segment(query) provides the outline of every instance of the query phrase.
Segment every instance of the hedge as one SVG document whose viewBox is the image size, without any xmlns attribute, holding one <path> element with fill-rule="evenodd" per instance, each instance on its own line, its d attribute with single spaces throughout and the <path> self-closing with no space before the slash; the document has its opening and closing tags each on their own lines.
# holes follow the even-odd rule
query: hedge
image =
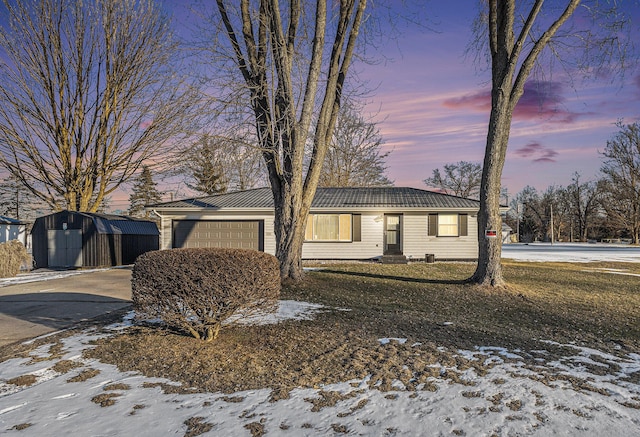
<svg viewBox="0 0 640 437">
<path fill-rule="evenodd" d="M 278 260 L 274 256 L 253 250 L 233 249 L 173 249 L 148 252 L 138 257 L 134 265 L 132 277 L 132 299 L 138 319 L 159 318 L 169 326 L 189 333 L 196 338 L 210 341 L 216 338 L 223 321 L 236 313 L 248 316 L 259 310 L 273 310 L 277 304 L 281 286 Z"/>
</svg>

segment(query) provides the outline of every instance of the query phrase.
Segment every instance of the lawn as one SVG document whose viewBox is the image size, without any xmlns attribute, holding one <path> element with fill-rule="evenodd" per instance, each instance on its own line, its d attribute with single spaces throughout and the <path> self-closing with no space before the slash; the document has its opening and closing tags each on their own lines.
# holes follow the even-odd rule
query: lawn
<svg viewBox="0 0 640 437">
<path fill-rule="evenodd" d="M 371 263 L 323 265 L 308 274 L 303 284 L 286 286 L 281 298 L 324 304 L 328 309 L 311 321 L 295 321 L 263 326 L 229 326 L 222 330 L 219 339 L 211 345 L 168 331 L 151 327 L 133 327 L 127 333 L 100 341 L 97 348 L 88 352 L 91 357 L 151 376 L 165 377 L 196 390 L 231 392 L 268 387 L 275 390 L 274 396 L 284 396 L 294 387 L 311 387 L 373 375 L 387 387 L 396 379 L 415 386 L 433 375 L 430 366 L 445 361 L 455 363 L 462 371 L 470 366 L 478 368 L 478 363 L 453 356 L 458 349 L 472 350 L 479 346 L 492 346 L 527 352 L 523 356 L 533 364 L 540 356 L 528 351 L 547 350 L 545 360 L 557 359 L 567 352 L 562 346 L 553 347 L 549 342 L 579 345 L 619 355 L 640 351 L 640 296 L 637 277 L 610 273 L 611 268 L 631 273 L 639 271 L 637 265 L 592 263 L 588 264 L 504 262 L 509 289 L 493 290 L 464 283 L 475 267 L 470 263 L 453 263 L 385 265 Z M 381 348 L 377 339 L 385 337 L 409 339 L 406 343 Z M 420 359 L 415 359 L 415 343 L 420 343 Z"/>
<path fill-rule="evenodd" d="M 360 264 L 325 264 L 308 273 L 304 283 L 285 287 L 282 299 L 320 304 L 322 308 L 311 318 L 264 325 L 227 325 L 214 342 L 208 343 L 159 327 L 116 323 L 123 315 L 0 349 L 0 430 L 26 436 L 61 435 L 73 429 L 76 435 L 269 435 L 587 435 L 633 435 L 640 427 L 640 321 L 639 265 L 615 263 L 537 263 L 503 262 L 509 289 L 492 290 L 464 283 L 475 267 L 468 263 L 447 263 L 399 265 Z"/>
</svg>

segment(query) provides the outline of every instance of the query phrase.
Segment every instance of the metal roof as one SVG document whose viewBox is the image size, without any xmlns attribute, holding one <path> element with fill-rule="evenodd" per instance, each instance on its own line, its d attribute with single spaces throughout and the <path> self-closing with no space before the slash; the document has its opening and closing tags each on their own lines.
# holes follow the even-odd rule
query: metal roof
<svg viewBox="0 0 640 437">
<path fill-rule="evenodd" d="M 26 223 L 20 220 L 11 218 L 4 216 L 0 216 L 0 225 L 22 225 L 26 224 Z"/>
<path fill-rule="evenodd" d="M 434 208 L 479 209 L 479 201 L 408 187 L 361 187 L 357 188 L 318 188 L 311 207 L 316 208 L 351 208 L 355 209 L 376 207 L 397 208 Z M 273 208 L 273 198 L 270 188 L 259 188 L 256 189 L 196 198 L 186 199 L 152 205 L 148 205 L 147 208 L 164 209 L 190 209 L 194 208 L 217 209 L 227 208 L 236 209 Z"/>
</svg>

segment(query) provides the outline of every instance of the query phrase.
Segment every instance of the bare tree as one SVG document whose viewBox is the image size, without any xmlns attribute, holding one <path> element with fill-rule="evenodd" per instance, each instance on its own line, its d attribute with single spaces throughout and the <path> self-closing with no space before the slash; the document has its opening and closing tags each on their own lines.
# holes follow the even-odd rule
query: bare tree
<svg viewBox="0 0 640 437">
<path fill-rule="evenodd" d="M 568 185 L 565 191 L 567 207 L 570 212 L 571 219 L 571 223 L 576 225 L 576 231 L 580 241 L 587 241 L 589 232 L 595 224 L 600 208 L 600 190 L 596 181 L 580 182 L 581 175 L 576 171 L 572 179 L 572 183 Z"/>
<path fill-rule="evenodd" d="M 357 106 L 352 102 L 347 102 L 340 110 L 331 143 L 327 151 L 319 182 L 321 187 L 357 187 L 390 186 L 394 183 L 385 175 L 387 167 L 385 161 L 392 151 L 382 152 L 381 148 L 384 143 L 383 139 L 375 123 L 365 120 Z"/>
<path fill-rule="evenodd" d="M 605 159 L 601 169 L 604 176 L 600 183 L 604 198 L 602 204 L 610 221 L 619 228 L 625 229 L 629 234 L 634 244 L 638 244 L 640 236 L 640 123 L 626 125 L 618 124 L 619 132 L 610 140 L 602 153 Z"/>
<path fill-rule="evenodd" d="M 461 161 L 457 163 L 444 165 L 444 175 L 440 173 L 440 169 L 434 169 L 431 177 L 424 180 L 424 182 L 427 186 L 439 189 L 442 193 L 468 198 L 477 198 L 479 193 L 482 174 L 482 168 L 480 164 L 465 161 Z"/>
<path fill-rule="evenodd" d="M 179 150 L 168 173 L 181 175 L 186 177 L 186 185 L 190 188 L 208 195 L 225 192 L 229 190 L 233 191 L 250 189 L 259 186 L 266 186 L 268 181 L 262 160 L 261 150 L 254 145 L 249 143 L 250 139 L 245 139 L 239 126 L 235 126 L 228 132 L 214 135 L 208 134 L 203 134 L 196 143 Z"/>
<path fill-rule="evenodd" d="M 282 279 L 300 280 L 303 274 L 301 259 L 307 217 L 319 180 L 323 163 L 332 138 L 350 65 L 356 49 L 356 42 L 365 17 L 366 0 L 353 0 L 336 2 L 291 0 L 285 7 L 276 0 L 241 0 L 237 2 L 217 0 L 218 18 L 223 27 L 222 34 L 227 43 L 217 46 L 215 55 L 223 55 L 221 62 L 232 60 L 236 74 L 240 73 L 243 86 L 239 89 L 234 87 L 239 81 L 233 81 L 229 88 L 230 94 L 247 96 L 255 123 L 257 138 L 267 169 L 275 207 L 274 231 L 276 242 L 276 255 L 280 262 Z M 305 146 L 311 142 L 310 160 L 305 160 Z M 312 130 L 314 117 L 317 121 Z"/>
<path fill-rule="evenodd" d="M 39 215 L 43 214 L 47 209 L 43 203 L 31 193 L 18 181 L 13 176 L 9 176 L 0 181 L 0 215 L 3 215 L 18 219 L 27 220 L 33 220 Z"/>
<path fill-rule="evenodd" d="M 526 242 L 541 240 L 546 241 L 551 241 L 553 235 L 553 239 L 560 239 L 561 232 L 566 226 L 566 220 L 567 216 L 564 201 L 564 187 L 549 186 L 541 195 L 534 187 L 526 186 L 516 197 L 517 202 L 523 205 L 522 214 L 520 225 L 521 241 Z"/>
<path fill-rule="evenodd" d="M 543 8 L 544 0 L 520 2 L 513 0 L 487 0 L 488 9 L 477 22 L 478 41 L 488 44 L 492 77 L 491 106 L 480 193 L 480 210 L 478 216 L 478 230 L 479 256 L 477 268 L 471 279 L 474 283 L 498 287 L 505 285 L 501 263 L 501 239 L 485 238 L 485 230 L 501 230 L 500 197 L 501 178 L 506 156 L 513 112 L 523 92 L 525 84 L 545 48 L 550 48 L 549 56 L 565 62 L 571 56 L 576 57 L 579 52 L 585 56 L 576 63 L 578 67 L 602 66 L 616 59 L 612 56 L 625 51 L 619 40 L 624 23 L 629 24 L 625 17 L 620 17 L 615 7 L 586 1 L 582 19 L 587 18 L 588 25 L 579 28 L 580 20 L 575 20 L 574 26 L 568 26 L 565 32 L 560 32 L 579 7 L 581 0 L 566 0 L 562 2 L 550 2 Z M 569 49 L 565 56 L 559 52 L 563 47 Z M 562 47 L 553 43 L 556 38 L 563 43 Z"/>
<path fill-rule="evenodd" d="M 26 0 L 18 2 L 3 0 L 6 16 L 0 36 L 0 71 L 3 79 L 0 88 L 0 163 L 34 194 L 55 209 L 96 211 L 106 197 L 133 176 L 142 163 L 157 156 L 168 141 L 179 133 L 195 99 L 185 94 L 183 85 L 171 67 L 178 57 L 168 23 L 153 0 Z"/>
</svg>

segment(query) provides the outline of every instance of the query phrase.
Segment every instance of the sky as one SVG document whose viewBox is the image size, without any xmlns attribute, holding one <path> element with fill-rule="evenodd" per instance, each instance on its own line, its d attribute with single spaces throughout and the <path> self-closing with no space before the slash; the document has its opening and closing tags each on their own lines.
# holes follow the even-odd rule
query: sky
<svg viewBox="0 0 640 437">
<path fill-rule="evenodd" d="M 489 113 L 489 73 L 480 69 L 471 56 L 464 56 L 472 36 L 472 23 L 478 12 L 477 0 L 399 2 L 390 0 L 394 12 L 403 16 L 406 5 L 421 6 L 418 17 L 422 25 L 396 23 L 402 30 L 397 34 L 392 32 L 388 23 L 382 22 L 383 30 L 395 36 L 368 51 L 378 62 L 371 65 L 355 61 L 350 73 L 367 82 L 370 91 L 366 97 L 365 115 L 375 121 L 385 142 L 382 150 L 391 152 L 387 159 L 387 175 L 396 185 L 427 189 L 423 181 L 446 164 L 460 161 L 483 162 Z M 542 192 L 552 185 L 567 186 L 576 172 L 580 172 L 582 181 L 597 180 L 603 159 L 601 154 L 607 143 L 618 130 L 616 122 L 632 123 L 640 121 L 640 67 L 635 66 L 626 71 L 622 81 L 607 76 L 596 80 L 583 80 L 579 75 L 571 77 L 561 71 L 547 71 L 543 77 L 532 77 L 515 112 L 502 181 L 511 198 L 528 185 Z M 176 33 L 181 36 L 188 35 L 187 25 L 193 20 L 188 11 L 193 2 L 162 0 L 163 7 L 174 16 Z M 181 181 L 161 182 L 168 201 L 170 194 L 179 197 L 194 196 Z M 112 196 L 110 208 L 114 210 L 127 210 L 130 185 Z M 633 30 L 640 41 L 640 7 L 636 1 L 617 2 L 620 7 L 632 7 Z"/>
<path fill-rule="evenodd" d="M 464 56 L 471 38 L 471 25 L 477 13 L 476 0 L 460 0 L 455 2 L 428 2 L 425 10 L 434 31 L 407 28 L 397 41 L 390 41 L 381 51 L 393 61 L 360 67 L 359 75 L 375 86 L 375 93 L 370 97 L 368 106 L 386 142 L 385 149 L 393 151 L 387 160 L 389 177 L 399 186 L 426 187 L 422 180 L 432 175 L 433 170 L 458 161 L 483 162 L 490 107 L 490 77 L 488 72 L 481 72 L 472 56 Z M 502 183 L 512 197 L 529 184 L 541 192 L 552 185 L 568 186 L 575 172 L 580 172 L 582 181 L 597 179 L 602 160 L 601 152 L 618 129 L 615 124 L 619 119 L 628 124 L 640 121 L 640 69 L 634 68 L 627 71 L 623 80 L 608 77 L 595 80 L 584 80 L 579 75 L 570 77 L 560 71 L 548 72 L 542 78 L 532 76 L 515 111 Z M 632 14 L 636 35 L 640 29 L 640 10 L 636 8 Z M 634 2 L 617 2 L 626 6 Z"/>
</svg>

